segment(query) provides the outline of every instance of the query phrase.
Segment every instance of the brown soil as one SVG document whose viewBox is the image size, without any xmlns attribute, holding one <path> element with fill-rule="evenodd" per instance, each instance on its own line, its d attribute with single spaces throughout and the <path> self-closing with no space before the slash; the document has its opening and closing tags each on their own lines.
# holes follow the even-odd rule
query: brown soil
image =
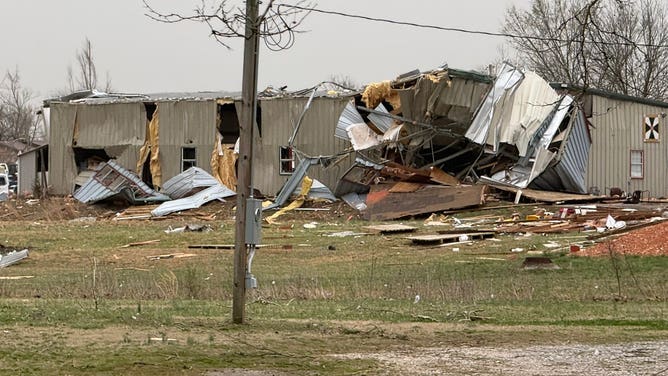
<svg viewBox="0 0 668 376">
<path fill-rule="evenodd" d="M 98 220 L 111 219 L 118 213 L 122 212 L 130 207 L 126 202 L 107 202 L 92 204 L 84 204 L 71 197 L 51 197 L 46 199 L 13 199 L 0 203 L 0 221 L 46 221 L 73 220 L 86 217 L 94 217 Z M 303 210 L 296 210 L 286 213 L 278 219 L 279 223 L 297 220 L 318 221 L 351 220 L 360 218 L 359 213 L 343 202 L 339 201 L 334 203 L 312 202 L 306 202 L 303 206 Z M 208 217 L 212 219 L 219 219 L 232 218 L 235 214 L 236 199 L 231 197 L 228 201 L 222 202 L 216 201 L 208 203 L 200 208 L 187 211 L 181 214 L 176 213 L 162 218 L 175 218 L 180 215 L 197 216 L 201 219 Z M 141 208 L 141 206 L 134 206 L 133 209 Z"/>
<path fill-rule="evenodd" d="M 668 255 L 668 221 L 663 221 L 651 226 L 646 227 L 623 234 L 616 238 L 602 242 L 577 253 L 578 255 L 587 256 L 604 256 L 609 255 L 611 251 L 618 254 L 632 255 L 653 256 Z"/>
</svg>

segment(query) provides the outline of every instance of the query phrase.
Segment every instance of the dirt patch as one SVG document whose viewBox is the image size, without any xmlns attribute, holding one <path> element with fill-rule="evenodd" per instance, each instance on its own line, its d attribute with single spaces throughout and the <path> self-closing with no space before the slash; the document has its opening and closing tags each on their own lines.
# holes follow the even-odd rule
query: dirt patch
<svg viewBox="0 0 668 376">
<path fill-rule="evenodd" d="M 71 197 L 52 197 L 45 199 L 12 199 L 0 203 L 0 221 L 15 221 L 19 220 L 36 221 L 80 220 L 94 218 L 98 220 L 111 220 L 118 214 L 131 207 L 125 202 L 104 202 L 92 204 L 84 204 Z M 312 201 L 306 201 L 302 208 L 288 212 L 279 218 L 278 223 L 289 223 L 296 220 L 312 221 L 349 220 L 361 218 L 360 214 L 342 201 L 332 203 Z M 183 217 L 188 218 L 197 217 L 221 220 L 235 216 L 236 200 L 233 196 L 225 202 L 213 201 L 199 208 L 185 211 L 154 219 L 160 220 Z M 141 208 L 141 206 L 134 206 L 131 208 Z"/>
<path fill-rule="evenodd" d="M 611 250 L 617 254 L 651 256 L 655 256 L 668 255 L 668 242 L 665 240 L 668 239 L 668 221 L 664 221 L 657 224 L 632 231 L 610 240 L 602 242 L 577 253 L 577 255 L 586 256 L 604 256 L 609 255 Z"/>
<path fill-rule="evenodd" d="M 582 373 L 594 376 L 657 375 L 667 371 L 668 357 L 668 341 L 602 345 L 594 345 L 572 344 L 505 348 L 499 347 L 455 347 L 408 349 L 404 350 L 361 354 L 344 354 L 334 356 L 343 359 L 375 359 L 391 369 L 386 374 L 419 375 L 520 375 L 573 375 Z"/>
</svg>

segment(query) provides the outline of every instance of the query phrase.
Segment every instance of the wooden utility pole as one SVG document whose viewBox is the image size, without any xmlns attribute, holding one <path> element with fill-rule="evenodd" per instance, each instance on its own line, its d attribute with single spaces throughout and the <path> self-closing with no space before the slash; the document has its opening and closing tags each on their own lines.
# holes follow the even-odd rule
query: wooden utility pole
<svg viewBox="0 0 668 376">
<path fill-rule="evenodd" d="M 247 199 L 250 197 L 251 185 L 253 147 L 252 143 L 257 104 L 257 75 L 259 44 L 259 0 L 246 0 L 246 16 L 242 90 L 242 104 L 241 117 L 239 125 L 239 148 L 237 192 L 237 204 L 235 230 L 233 305 L 233 322 L 239 324 L 245 323 L 246 286 L 245 282 L 247 267 L 247 243 L 245 237 Z"/>
</svg>

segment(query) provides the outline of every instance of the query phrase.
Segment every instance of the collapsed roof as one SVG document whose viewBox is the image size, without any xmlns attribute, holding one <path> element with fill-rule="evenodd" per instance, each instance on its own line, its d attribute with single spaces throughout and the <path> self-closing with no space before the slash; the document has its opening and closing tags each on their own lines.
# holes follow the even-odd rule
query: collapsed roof
<svg viewBox="0 0 668 376">
<path fill-rule="evenodd" d="M 398 163 L 409 168 L 424 168 L 437 167 L 460 180 L 575 193 L 586 193 L 585 172 L 591 141 L 588 132 L 588 124 L 576 100 L 570 95 L 557 93 L 548 82 L 532 72 L 524 72 L 506 63 L 495 78 L 442 68 L 425 73 L 413 72 L 391 81 L 369 85 L 363 94 L 350 103 L 342 113 L 334 136 L 348 140 L 361 158 L 376 164 Z"/>
</svg>

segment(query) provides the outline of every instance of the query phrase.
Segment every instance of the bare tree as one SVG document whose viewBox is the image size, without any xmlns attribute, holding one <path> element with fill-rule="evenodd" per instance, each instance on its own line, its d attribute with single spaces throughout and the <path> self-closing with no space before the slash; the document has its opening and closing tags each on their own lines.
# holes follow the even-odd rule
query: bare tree
<svg viewBox="0 0 668 376">
<path fill-rule="evenodd" d="M 526 65 L 548 80 L 565 82 L 585 87 L 593 87 L 636 96 L 663 99 L 668 99 L 668 4 L 660 0 L 533 0 L 528 11 L 514 6 L 507 11 L 503 31 L 516 36 L 510 43 L 518 51 L 520 58 Z"/>
<path fill-rule="evenodd" d="M 72 65 L 68 66 L 67 74 L 68 88 L 70 92 L 99 89 L 98 84 L 98 79 L 97 70 L 93 55 L 92 42 L 86 37 L 81 49 L 76 52 L 76 72 Z M 111 81 L 107 73 L 106 81 L 102 90 L 106 92 L 111 92 L 112 90 Z"/>
<path fill-rule="evenodd" d="M 222 45 L 227 48 L 231 48 L 228 39 L 238 37 L 245 38 L 246 15 L 242 6 L 243 1 L 218 0 L 200 0 L 190 15 L 157 11 L 147 0 L 142 0 L 147 11 L 146 15 L 156 21 L 167 23 L 175 23 L 185 21 L 192 21 L 206 24 L 211 35 Z M 260 36 L 268 48 L 272 50 L 281 50 L 289 48 L 294 44 L 296 33 L 303 32 L 298 29 L 310 10 L 312 3 L 305 0 L 297 0 L 290 4 L 284 1 L 268 0 L 260 11 L 257 28 Z"/>
<path fill-rule="evenodd" d="M 18 68 L 13 72 L 7 71 L 0 85 L 0 140 L 7 141 L 12 141 L 17 140 L 28 143 L 33 142 L 37 126 L 36 109 L 31 103 L 34 98 L 33 93 L 28 89 L 22 86 Z"/>
<path fill-rule="evenodd" d="M 355 81 L 354 79 L 349 76 L 345 75 L 337 75 L 333 74 L 329 76 L 329 79 L 327 80 L 339 89 L 345 89 L 353 91 L 360 90 L 362 86 Z"/>
</svg>

